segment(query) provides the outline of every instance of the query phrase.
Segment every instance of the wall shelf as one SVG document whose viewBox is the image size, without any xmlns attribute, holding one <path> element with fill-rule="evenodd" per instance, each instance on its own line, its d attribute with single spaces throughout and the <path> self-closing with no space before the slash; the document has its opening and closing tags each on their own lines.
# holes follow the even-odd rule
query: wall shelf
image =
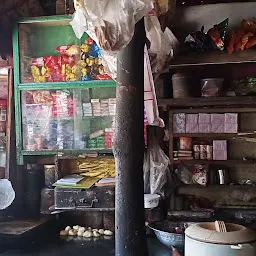
<svg viewBox="0 0 256 256">
<path fill-rule="evenodd" d="M 232 134 L 228 133 L 173 133 L 172 136 L 176 138 L 180 137 L 184 137 L 201 138 L 231 138 L 239 136 L 242 136 L 235 133 Z"/>
<path fill-rule="evenodd" d="M 213 65 L 234 64 L 251 63 L 255 63 L 256 61 L 256 53 L 255 49 L 248 49 L 246 50 L 229 54 L 225 51 L 200 52 L 189 53 L 185 54 L 181 54 L 175 57 L 170 63 L 170 68 L 188 67 L 192 66 Z"/>
<path fill-rule="evenodd" d="M 246 164 L 250 165 L 254 165 L 256 164 L 256 160 L 222 160 L 224 161 L 216 160 L 197 160 L 193 159 L 195 160 L 173 160 L 172 163 L 174 164 L 178 164 L 182 163 L 190 165 L 199 164 L 206 164 L 223 165 L 231 165 L 229 166 L 242 165 Z"/>
<path fill-rule="evenodd" d="M 256 96 L 237 96 L 235 97 L 208 97 L 188 98 L 178 98 L 162 99 L 158 99 L 158 105 L 161 106 L 167 106 L 179 108 L 180 107 L 201 107 L 214 106 L 212 107 L 219 106 L 226 106 L 224 107 L 231 106 L 241 105 L 245 106 L 252 105 L 256 105 Z"/>
</svg>

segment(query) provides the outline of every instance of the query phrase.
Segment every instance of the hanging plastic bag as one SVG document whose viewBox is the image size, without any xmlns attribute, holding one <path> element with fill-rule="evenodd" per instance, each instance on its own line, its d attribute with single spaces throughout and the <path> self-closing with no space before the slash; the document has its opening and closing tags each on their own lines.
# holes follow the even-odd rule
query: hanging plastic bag
<svg viewBox="0 0 256 256">
<path fill-rule="evenodd" d="M 155 74 L 160 75 L 165 68 L 167 63 L 171 58 L 178 53 L 179 49 L 179 42 L 175 36 L 169 28 L 165 28 L 164 32 L 162 31 L 160 23 L 158 19 L 154 14 L 149 16 L 145 17 L 145 24 L 146 36 L 150 43 L 149 53 L 151 57 L 151 62 L 152 72 Z"/>
<path fill-rule="evenodd" d="M 99 44 L 104 50 L 111 51 L 117 51 L 124 47 L 128 45 L 132 38 L 134 34 L 135 24 L 153 8 L 153 0 L 88 0 L 84 0 L 84 6 L 81 7 L 84 8 L 85 14 L 87 21 L 93 24 L 95 34 L 98 39 Z"/>
<path fill-rule="evenodd" d="M 74 4 L 75 12 L 73 15 L 73 18 L 71 22 L 70 23 L 77 38 L 79 39 L 83 36 L 84 32 L 86 32 L 88 28 L 88 24 L 87 22 L 85 10 L 83 1 L 77 0 L 73 0 Z"/>
<path fill-rule="evenodd" d="M 169 163 L 169 158 L 168 158 L 160 147 L 159 144 L 155 143 L 150 145 L 149 146 L 144 158 L 144 193 L 159 194 L 163 196 L 164 196 L 164 187 L 167 181 L 168 181 Z"/>
</svg>

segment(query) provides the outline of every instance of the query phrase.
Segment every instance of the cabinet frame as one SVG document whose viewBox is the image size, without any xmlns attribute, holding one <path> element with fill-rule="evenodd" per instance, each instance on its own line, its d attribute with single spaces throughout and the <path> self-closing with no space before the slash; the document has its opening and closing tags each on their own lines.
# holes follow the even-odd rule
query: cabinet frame
<svg viewBox="0 0 256 256">
<path fill-rule="evenodd" d="M 71 21 L 72 17 L 71 15 L 61 15 L 59 16 L 49 16 L 33 18 L 23 19 L 18 22 L 14 28 L 13 33 L 13 40 L 14 82 L 15 111 L 16 144 L 17 156 L 17 165 L 24 165 L 24 156 L 35 155 L 39 156 L 41 155 L 48 156 L 55 155 L 59 153 L 66 153 L 73 154 L 90 152 L 95 150 L 86 149 L 82 150 L 47 150 L 29 151 L 23 150 L 22 122 L 21 97 L 21 92 L 28 90 L 35 90 L 68 89 L 74 89 L 79 88 L 83 89 L 90 88 L 96 88 L 103 87 L 101 88 L 116 87 L 116 82 L 112 80 L 100 80 L 86 81 L 64 82 L 57 82 L 35 83 L 20 83 L 20 58 L 19 35 L 19 24 L 26 24 L 35 23 L 55 24 L 57 25 L 63 22 L 67 23 L 67 22 Z M 111 151 L 108 149 L 104 150 L 100 150 L 99 153 L 108 153 Z"/>
</svg>

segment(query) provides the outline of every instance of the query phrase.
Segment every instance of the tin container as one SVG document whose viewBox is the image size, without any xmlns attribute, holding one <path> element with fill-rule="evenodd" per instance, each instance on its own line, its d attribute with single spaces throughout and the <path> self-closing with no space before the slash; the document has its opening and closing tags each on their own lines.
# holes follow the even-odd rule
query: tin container
<svg viewBox="0 0 256 256">
<path fill-rule="evenodd" d="M 185 150 L 190 151 L 192 148 L 192 138 L 188 137 L 180 137 L 179 140 L 179 149 L 181 150 Z"/>
<path fill-rule="evenodd" d="M 200 152 L 194 152 L 194 158 L 195 160 L 199 160 L 200 158 Z"/>
<path fill-rule="evenodd" d="M 200 145 L 194 145 L 193 148 L 194 152 L 200 152 Z"/>
<path fill-rule="evenodd" d="M 45 185 L 48 187 L 52 187 L 52 184 L 54 184 L 56 180 L 55 177 L 55 165 L 44 165 L 45 182 Z"/>
<path fill-rule="evenodd" d="M 207 152 L 207 145 L 200 145 L 200 153 Z"/>
<path fill-rule="evenodd" d="M 209 145 L 207 145 L 206 148 L 206 152 L 208 153 L 212 153 L 213 151 L 213 146 Z"/>
<path fill-rule="evenodd" d="M 212 160 L 213 158 L 213 152 L 209 152 L 209 154 L 207 151 L 207 160 Z"/>
<path fill-rule="evenodd" d="M 205 152 L 200 152 L 200 159 L 202 160 L 206 160 L 207 158 L 207 153 Z"/>
</svg>

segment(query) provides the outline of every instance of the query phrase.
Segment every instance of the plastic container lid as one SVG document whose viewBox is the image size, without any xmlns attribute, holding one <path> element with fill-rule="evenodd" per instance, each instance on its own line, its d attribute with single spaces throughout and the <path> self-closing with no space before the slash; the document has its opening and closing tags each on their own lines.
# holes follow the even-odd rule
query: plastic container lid
<svg viewBox="0 0 256 256">
<path fill-rule="evenodd" d="M 203 222 L 205 223 L 201 223 L 195 224 L 187 228 L 185 232 L 186 236 L 187 237 L 203 242 L 209 243 L 220 244 L 230 244 L 228 245 L 236 244 L 240 244 L 254 242 L 256 241 L 256 232 L 253 231 L 241 225 L 234 224 L 230 223 L 225 223 L 227 230 L 228 231 L 223 233 L 216 231 L 214 222 Z"/>
</svg>

